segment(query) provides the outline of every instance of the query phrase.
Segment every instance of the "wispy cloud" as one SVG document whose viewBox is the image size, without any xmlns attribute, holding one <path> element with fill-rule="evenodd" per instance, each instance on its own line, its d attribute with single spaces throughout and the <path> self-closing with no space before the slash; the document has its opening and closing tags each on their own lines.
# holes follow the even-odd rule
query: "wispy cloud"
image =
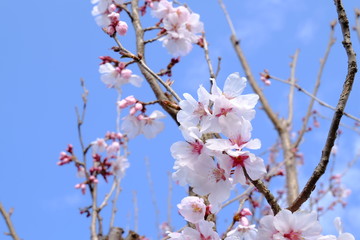
<svg viewBox="0 0 360 240">
<path fill-rule="evenodd" d="M 307 44 L 311 42 L 313 40 L 318 26 L 317 25 L 313 20 L 309 19 L 303 22 L 302 22 L 298 29 L 297 36 L 298 39 L 305 44 Z"/>
</svg>

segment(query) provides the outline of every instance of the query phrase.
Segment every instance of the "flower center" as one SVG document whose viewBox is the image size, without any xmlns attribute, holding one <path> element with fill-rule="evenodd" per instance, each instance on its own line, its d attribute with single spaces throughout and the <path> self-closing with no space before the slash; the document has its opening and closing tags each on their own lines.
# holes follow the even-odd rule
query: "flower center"
<svg viewBox="0 0 360 240">
<path fill-rule="evenodd" d="M 301 240 L 305 238 L 302 238 L 301 233 L 297 232 L 290 231 L 292 232 L 283 235 L 286 239 L 293 240 Z"/>
</svg>

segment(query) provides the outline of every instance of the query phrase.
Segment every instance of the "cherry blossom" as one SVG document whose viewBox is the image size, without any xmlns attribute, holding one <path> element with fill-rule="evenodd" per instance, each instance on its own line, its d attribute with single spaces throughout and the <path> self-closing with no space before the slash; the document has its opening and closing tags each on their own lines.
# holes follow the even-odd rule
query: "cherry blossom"
<svg viewBox="0 0 360 240">
<path fill-rule="evenodd" d="M 287 209 L 283 209 L 275 216 L 269 215 L 263 217 L 260 221 L 260 226 L 258 230 L 258 240 L 303 240 L 317 240 L 321 235 L 322 228 L 320 224 L 317 219 L 317 215 L 315 212 L 307 213 L 309 212 L 298 211 L 293 213 Z"/>
<path fill-rule="evenodd" d="M 227 237 L 226 236 L 225 240 L 257 240 L 257 232 L 258 232 L 254 225 L 243 225 L 239 224 L 236 228 L 228 232 Z"/>
<path fill-rule="evenodd" d="M 125 172 L 126 170 L 130 165 L 127 159 L 128 158 L 126 158 L 122 156 L 118 156 L 116 160 L 112 162 L 112 173 L 120 179 L 121 179 L 125 176 Z"/>
<path fill-rule="evenodd" d="M 143 135 L 147 138 L 153 138 L 164 129 L 164 123 L 158 120 L 166 117 L 167 116 L 163 113 L 157 110 L 155 110 L 148 116 L 141 114 L 138 116 L 131 115 L 131 114 L 123 118 L 123 122 L 121 128 L 121 129 L 130 139 L 135 137 L 140 134 L 145 134 Z"/>
<path fill-rule="evenodd" d="M 207 156 L 203 156 L 198 159 L 194 166 L 195 171 L 192 171 L 188 176 L 187 180 L 190 186 L 192 186 L 194 192 L 202 196 L 209 194 L 208 198 L 210 203 L 215 206 L 224 201 L 230 196 L 230 191 L 232 187 L 232 181 L 230 178 L 231 162 L 222 161 L 221 158 L 217 164 L 211 157 Z"/>
<path fill-rule="evenodd" d="M 93 152 L 93 153 L 100 152 L 104 152 L 106 150 L 107 146 L 107 144 L 103 138 L 97 138 L 97 140 L 93 141 L 91 144 Z"/>
<path fill-rule="evenodd" d="M 94 6 L 92 10 L 92 15 L 95 16 L 95 20 L 98 25 L 102 27 L 107 27 L 111 22 L 111 20 L 108 15 L 115 10 L 113 4 L 114 3 L 118 4 L 122 4 L 123 2 L 123 0 L 91 0 L 92 5 L 93 4 L 98 4 Z"/>
<path fill-rule="evenodd" d="M 185 7 L 181 6 L 174 8 L 171 3 L 166 0 L 162 0 L 159 2 L 154 2 L 152 6 L 152 15 L 162 20 L 163 26 L 166 31 L 166 35 L 158 40 L 163 41 L 163 45 L 172 55 L 181 56 L 185 56 L 190 52 L 192 48 L 192 44 L 197 43 L 202 36 L 196 35 L 203 31 L 203 24 L 200 20 L 200 16 L 196 13 L 192 13 Z"/>
<path fill-rule="evenodd" d="M 206 210 L 206 206 L 203 199 L 198 197 L 193 196 L 189 196 L 182 199 L 181 203 L 176 206 L 179 208 L 179 213 L 183 216 L 186 221 L 193 223 L 197 223 L 204 219 Z"/>
<path fill-rule="evenodd" d="M 193 126 L 197 126 L 200 122 L 200 129 L 206 128 L 209 123 L 210 118 L 211 114 L 209 110 L 209 103 L 211 95 L 208 93 L 204 87 L 200 86 L 197 92 L 198 98 L 197 102 L 189 93 L 184 93 L 185 100 L 180 101 L 179 105 L 181 109 L 177 115 L 177 119 L 182 125 Z"/>
<path fill-rule="evenodd" d="M 101 64 L 99 68 L 99 72 L 103 75 L 101 75 L 101 80 L 105 83 L 107 87 L 111 88 L 115 88 L 119 90 L 120 91 L 121 86 L 125 84 L 130 83 L 136 87 L 140 87 L 141 85 L 142 80 L 139 76 L 132 74 L 131 70 L 127 69 L 123 69 L 120 67 L 114 67 L 112 64 L 108 63 L 104 63 L 106 64 Z"/>
<path fill-rule="evenodd" d="M 220 240 L 220 238 L 218 234 L 213 230 L 214 224 L 213 222 L 210 222 L 203 220 L 196 224 L 196 229 L 194 229 L 189 227 L 185 227 L 181 232 L 181 233 L 176 232 L 170 233 L 168 235 L 170 240 Z"/>
<path fill-rule="evenodd" d="M 239 116 L 241 116 L 247 120 L 251 120 L 255 117 L 255 112 L 254 108 L 259 98 L 257 94 L 251 94 L 241 95 L 241 94 L 246 86 L 246 78 L 240 77 L 239 73 L 233 73 L 228 76 L 224 84 L 223 91 L 220 90 L 215 81 L 212 87 L 212 101 L 214 102 L 214 106 L 213 117 L 219 118 L 219 121 L 222 121 L 224 127 L 229 123 L 231 123 L 234 117 L 232 114 Z"/>
</svg>

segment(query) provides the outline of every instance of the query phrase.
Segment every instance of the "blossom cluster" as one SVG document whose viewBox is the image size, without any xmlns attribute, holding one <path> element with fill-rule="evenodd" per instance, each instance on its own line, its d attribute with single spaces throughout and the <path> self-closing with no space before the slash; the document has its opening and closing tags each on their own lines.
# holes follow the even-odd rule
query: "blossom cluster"
<svg viewBox="0 0 360 240">
<path fill-rule="evenodd" d="M 258 229 L 253 225 L 250 224 L 246 216 L 252 215 L 249 209 L 245 208 L 235 215 L 234 220 L 240 223 L 235 228 L 227 232 L 225 240 L 302 240 L 356 240 L 352 234 L 343 232 L 342 225 L 340 218 L 336 218 L 334 222 L 340 236 L 328 235 L 324 236 L 321 234 L 322 228 L 317 218 L 317 214 L 313 212 L 298 211 L 293 213 L 286 209 L 281 210 L 276 216 L 270 215 L 265 216 L 260 219 L 260 224 Z M 214 223 L 205 220 L 209 208 L 205 204 L 203 199 L 195 196 L 190 196 L 184 198 L 178 206 L 180 214 L 189 222 L 195 225 L 195 228 L 186 227 L 180 232 L 169 232 L 168 235 L 171 240 L 178 240 L 191 239 L 202 240 L 200 239 L 216 240 L 220 239 L 218 233 L 213 230 Z"/>
<path fill-rule="evenodd" d="M 197 44 L 201 40 L 201 36 L 197 34 L 204 32 L 203 31 L 203 24 L 200 20 L 199 14 L 193 13 L 189 11 L 186 7 L 182 6 L 177 7 L 173 7 L 172 2 L 166 0 L 162 0 L 158 1 L 153 1 L 151 5 L 152 9 L 152 15 L 162 21 L 164 31 L 160 32 L 163 34 L 166 33 L 166 35 L 159 39 L 171 54 L 177 56 L 182 56 L 186 55 L 190 52 L 192 48 L 192 44 Z"/>
<path fill-rule="evenodd" d="M 263 160 L 245 149 L 256 149 L 260 148 L 260 140 L 251 138 L 252 125 L 250 121 L 254 118 L 255 114 L 254 108 L 258 100 L 258 96 L 254 94 L 241 95 L 246 85 L 246 79 L 240 77 L 238 73 L 233 73 L 226 79 L 223 90 L 220 90 L 214 80 L 212 88 L 210 93 L 201 85 L 198 90 L 198 100 L 196 100 L 189 94 L 184 94 L 185 99 L 179 103 L 181 109 L 176 117 L 180 123 L 180 128 L 186 141 L 175 142 L 171 147 L 172 156 L 176 159 L 174 167 L 173 179 L 182 185 L 188 184 L 192 187 L 194 192 L 202 196 L 207 195 L 214 211 L 224 201 L 229 197 L 231 189 L 238 183 L 245 185 L 248 183 L 244 173 L 245 168 L 247 173 L 252 180 L 258 179 L 266 173 L 265 166 Z M 220 134 L 225 138 L 208 139 L 206 141 L 203 137 L 207 134 L 213 135 Z"/>
<path fill-rule="evenodd" d="M 121 87 L 125 84 L 130 83 L 136 87 L 140 87 L 143 80 L 138 75 L 132 74 L 132 71 L 130 69 L 126 68 L 126 64 L 122 62 L 120 62 L 108 56 L 102 56 L 99 58 L 103 61 L 102 62 L 99 67 L 99 71 L 101 75 L 101 79 L 104 84 L 108 87 L 110 88 L 114 88 L 120 92 L 121 92 Z"/>
<path fill-rule="evenodd" d="M 92 14 L 95 18 L 96 22 L 99 26 L 103 27 L 106 32 L 111 36 L 117 33 L 122 36 L 126 34 L 128 27 L 127 23 L 119 20 L 120 14 L 119 14 L 121 10 L 118 6 L 123 3 L 123 0 L 92 0 L 92 4 L 97 4 L 93 7 Z"/>
<path fill-rule="evenodd" d="M 146 114 L 146 109 L 143 104 L 132 96 L 129 96 L 124 99 L 120 100 L 117 104 L 120 109 L 123 109 L 127 107 L 130 107 L 129 115 L 125 116 L 122 123 L 121 129 L 126 136 L 131 139 L 135 137 L 140 134 L 144 134 L 145 138 L 153 138 L 165 128 L 164 123 L 158 120 L 166 117 L 165 114 L 158 110 L 155 110 L 149 115 Z M 138 116 L 136 114 L 139 112 Z"/>
</svg>

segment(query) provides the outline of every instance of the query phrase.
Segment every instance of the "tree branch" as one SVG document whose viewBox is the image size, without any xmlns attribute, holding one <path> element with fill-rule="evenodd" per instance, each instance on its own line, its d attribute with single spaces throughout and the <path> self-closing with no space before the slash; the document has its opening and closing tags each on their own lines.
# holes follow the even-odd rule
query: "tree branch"
<svg viewBox="0 0 360 240">
<path fill-rule="evenodd" d="M 243 168 L 244 174 L 247 179 L 257 188 L 259 192 L 263 194 L 271 208 L 275 216 L 280 210 L 281 212 L 281 209 L 277 202 L 275 197 L 273 196 L 269 190 L 265 185 L 260 179 L 256 180 L 252 180 L 248 174 L 244 166 Z"/>
<path fill-rule="evenodd" d="M 132 9 L 132 18 L 133 16 L 132 22 L 136 35 L 136 46 L 138 55 L 143 58 L 137 62 L 140 70 L 152 89 L 156 97 L 159 101 L 164 110 L 168 112 L 169 114 L 175 121 L 178 124 L 176 117 L 178 110 L 172 108 L 167 105 L 164 101 L 168 101 L 173 102 L 173 100 L 164 93 L 157 82 L 157 81 L 162 79 L 158 76 L 147 67 L 145 57 L 144 31 L 141 25 L 138 10 L 138 0 L 133 0 L 131 5 Z M 180 99 L 177 95 L 171 92 L 175 98 Z"/>
<path fill-rule="evenodd" d="M 293 59 L 290 65 L 291 66 L 291 70 L 290 81 L 291 85 L 288 98 L 288 117 L 287 121 L 289 126 L 292 124 L 293 118 L 293 108 L 294 90 L 294 83 L 296 82 L 295 73 L 296 66 L 299 52 L 298 48 L 292 58 Z"/>
<path fill-rule="evenodd" d="M 226 18 L 232 34 L 230 39 L 236 53 L 245 72 L 245 74 L 247 78 L 255 93 L 258 94 L 261 103 L 265 112 L 270 119 L 274 126 L 277 130 L 281 129 L 281 125 L 280 121 L 277 116 L 273 111 L 266 98 L 262 91 L 258 85 L 251 71 L 250 67 L 244 54 L 241 48 L 240 47 L 240 43 L 236 36 L 236 33 L 231 19 L 222 0 L 218 0 L 219 3 L 223 11 Z"/>
<path fill-rule="evenodd" d="M 339 22 L 341 27 L 343 38 L 343 42 L 342 42 L 348 57 L 348 69 L 342 92 L 339 99 L 332 121 L 327 138 L 325 145 L 322 151 L 322 155 L 319 163 L 315 169 L 312 175 L 306 184 L 304 188 L 298 197 L 294 202 L 288 209 L 293 212 L 299 209 L 304 202 L 309 198 L 311 193 L 315 187 L 318 180 L 323 175 L 325 171 L 329 161 L 329 157 L 336 138 L 337 132 L 342 116 L 343 116 L 345 107 L 350 94 L 357 70 L 356 55 L 352 47 L 350 35 L 349 22 L 344 8 L 343 8 L 341 0 L 334 0 L 336 7 Z"/>
<path fill-rule="evenodd" d="M 10 218 L 10 216 L 11 214 L 6 211 L 1 202 L 0 203 L 0 212 L 4 219 L 8 228 L 9 232 L 8 234 L 15 240 L 20 240 L 20 239 L 17 234 L 14 227 L 12 222 Z"/>
</svg>

